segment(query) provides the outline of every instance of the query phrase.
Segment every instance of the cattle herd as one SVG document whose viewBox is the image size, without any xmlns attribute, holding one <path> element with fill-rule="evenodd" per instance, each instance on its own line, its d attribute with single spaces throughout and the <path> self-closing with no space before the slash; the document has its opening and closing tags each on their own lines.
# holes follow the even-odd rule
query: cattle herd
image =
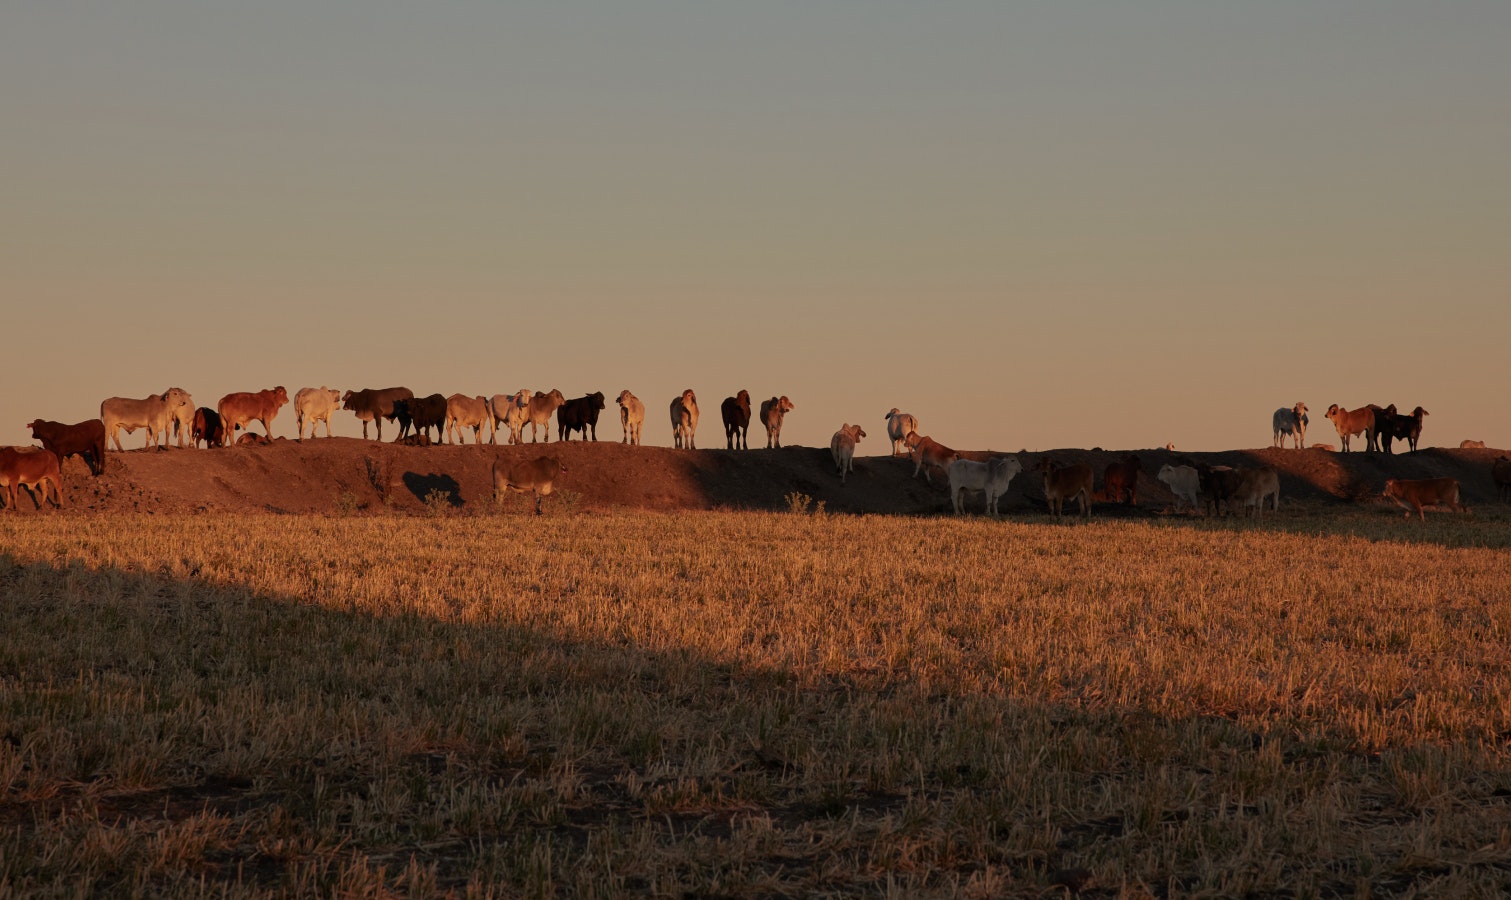
<svg viewBox="0 0 1511 900">
<path fill-rule="evenodd" d="M 0 482 L 8 509 L 17 507 L 17 486 L 27 487 L 38 510 L 46 502 L 62 506 L 61 462 L 78 455 L 93 475 L 103 474 L 108 443 L 123 451 L 119 431 L 145 430 L 145 448 L 163 449 L 170 440 L 197 448 L 269 442 L 273 420 L 289 398 L 284 386 L 227 395 L 214 408 L 196 407 L 190 394 L 177 386 L 143 399 L 113 397 L 101 402 L 100 417 L 72 425 L 38 419 L 27 425 L 41 447 L 0 447 Z M 302 388 L 293 396 L 298 440 L 314 436 L 321 421 L 331 437 L 331 415 L 341 409 L 355 414 L 367 440 L 371 423 L 380 442 L 385 421 L 397 426 L 397 442 L 417 446 L 465 442 L 464 429 L 471 428 L 474 444 L 481 445 L 484 429 L 494 445 L 503 426 L 510 444 L 520 444 L 527 424 L 534 444 L 543 428 L 549 443 L 554 414 L 558 441 L 597 440 L 596 426 L 606 398 L 601 391 L 568 400 L 559 390 L 480 396 L 430 394 L 421 398 L 405 387 L 340 391 L 323 386 Z M 905 453 L 914 464 L 913 475 L 933 483 L 936 473 L 947 483 L 954 512 L 964 513 L 966 493 L 982 493 L 987 514 L 997 514 L 998 502 L 1023 467 L 1015 456 L 991 456 L 985 461 L 971 460 L 919 431 L 919 418 L 893 407 L 884 418 L 894 457 Z M 1224 509 L 1261 517 L 1265 505 L 1279 509 L 1279 472 L 1270 466 L 1249 469 L 1195 463 L 1162 465 L 1155 477 L 1175 495 L 1175 511 L 1223 513 Z M 1079 514 L 1087 518 L 1095 501 L 1136 504 L 1142 461 L 1131 454 L 1105 467 L 1102 491 L 1097 492 L 1093 467 L 1084 463 L 1062 465 L 1046 455 L 1037 463 L 1050 513 L 1061 517 L 1066 501 L 1076 502 Z M 1410 414 L 1372 404 L 1349 410 L 1332 403 L 1327 410 L 1344 453 L 1351 451 L 1351 439 L 1363 434 L 1367 452 L 1392 453 L 1392 442 L 1401 440 L 1415 454 L 1427 411 L 1418 405 Z M 496 497 L 511 491 L 535 494 L 535 511 L 565 468 L 556 457 L 544 456 L 511 465 L 497 459 L 492 470 Z M 1463 510 L 1456 479 L 1388 480 L 1381 495 L 1422 518 L 1428 505 Z M 727 449 L 746 449 L 753 402 L 743 389 L 720 404 Z M 674 448 L 694 449 L 700 408 L 690 388 L 672 399 L 669 408 Z M 1302 401 L 1272 414 L 1273 447 L 1304 449 L 1309 407 Z M 860 425 L 845 423 L 831 438 L 830 451 L 842 485 L 853 471 L 856 446 L 867 435 Z M 796 407 L 786 395 L 760 402 L 757 417 L 767 434 L 767 448 L 780 448 L 783 418 Z M 640 445 L 645 405 L 627 389 L 618 395 L 623 444 Z M 1502 500 L 1511 500 L 1511 459 L 1501 455 L 1490 470 Z M 1483 441 L 1465 441 L 1460 448 L 1484 447 Z M 263 426 L 261 436 L 248 430 L 253 421 Z"/>
</svg>

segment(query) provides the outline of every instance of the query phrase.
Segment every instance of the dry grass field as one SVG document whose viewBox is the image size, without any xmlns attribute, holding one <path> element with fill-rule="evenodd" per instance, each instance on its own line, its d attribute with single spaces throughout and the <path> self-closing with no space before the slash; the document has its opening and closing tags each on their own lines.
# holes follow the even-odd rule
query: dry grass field
<svg viewBox="0 0 1511 900">
<path fill-rule="evenodd" d="M 5 516 L 0 538 L 0 895 L 612 896 L 616 895 L 1181 896 L 1498 896 L 1511 888 L 1511 529 L 1503 516 L 1432 516 L 1425 526 L 1378 513 L 1272 520 L 1266 527 L 1202 520 L 1099 521 L 1090 524 L 739 512 L 581 514 L 557 505 L 550 515 L 322 516 L 213 515 Z"/>
</svg>

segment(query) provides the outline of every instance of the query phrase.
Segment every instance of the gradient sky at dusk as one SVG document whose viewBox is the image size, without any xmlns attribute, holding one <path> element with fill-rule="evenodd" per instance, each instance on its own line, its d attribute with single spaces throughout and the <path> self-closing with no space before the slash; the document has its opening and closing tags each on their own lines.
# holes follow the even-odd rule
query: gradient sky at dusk
<svg viewBox="0 0 1511 900">
<path fill-rule="evenodd" d="M 883 413 L 898 405 L 952 447 L 1007 450 L 1083 446 L 1204 450 L 1268 445 L 1270 412 L 1301 399 L 1312 407 L 1312 440 L 1337 442 L 1323 412 L 1330 402 L 1427 407 L 1426 445 L 1455 445 L 1465 437 L 1511 447 L 1511 3 L 1363 0 L 1245 3 L 764 2 L 269 3 L 16 3 L 0 28 L 1 264 L 7 389 L 0 393 L 0 443 L 29 443 L 24 421 L 94 417 L 101 399 L 185 387 L 203 406 L 236 389 L 407 385 L 419 393 L 632 390 L 648 404 L 647 444 L 670 444 L 667 401 L 692 386 L 705 410 L 699 446 L 722 446 L 716 406 L 736 390 L 792 396 L 787 443 L 821 445 L 845 421 L 869 431 L 861 453 L 885 452 Z M 600 439 L 620 436 L 612 398 Z M 293 436 L 291 406 L 273 432 Z M 361 434 L 345 413 L 336 432 Z"/>
</svg>

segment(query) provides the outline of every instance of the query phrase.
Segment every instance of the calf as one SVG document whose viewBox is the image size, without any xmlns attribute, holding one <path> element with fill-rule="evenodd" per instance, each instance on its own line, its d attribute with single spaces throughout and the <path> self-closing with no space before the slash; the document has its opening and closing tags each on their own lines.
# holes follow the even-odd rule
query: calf
<svg viewBox="0 0 1511 900">
<path fill-rule="evenodd" d="M 747 390 L 741 389 L 736 396 L 726 398 L 721 405 L 721 414 L 726 434 L 727 449 L 748 449 L 747 435 L 751 414 L 750 396 Z"/>
<path fill-rule="evenodd" d="M 1197 501 L 1200 490 L 1200 474 L 1194 467 L 1182 465 L 1176 466 L 1167 464 L 1162 466 L 1157 475 L 1157 480 L 1165 483 L 1176 498 L 1175 512 L 1179 512 L 1183 500 L 1194 514 L 1197 510 Z"/>
<path fill-rule="evenodd" d="M 573 431 L 581 431 L 585 440 L 590 439 L 596 443 L 596 424 L 600 413 L 606 406 L 603 392 L 596 392 L 567 401 L 557 410 L 558 440 L 570 440 Z"/>
<path fill-rule="evenodd" d="M 1128 495 L 1128 504 L 1137 506 L 1137 487 L 1138 477 L 1142 469 L 1139 457 L 1135 455 L 1127 455 L 1123 461 L 1110 463 L 1104 472 L 1104 494 L 1110 502 L 1121 503 L 1124 490 Z"/>
<path fill-rule="evenodd" d="M 699 412 L 695 395 L 692 389 L 688 389 L 672 400 L 669 408 L 672 428 L 674 433 L 674 448 L 695 449 L 695 432 L 699 416 Z"/>
<path fill-rule="evenodd" d="M 13 511 L 17 509 L 17 485 L 25 486 L 31 493 L 37 510 L 41 509 L 42 501 L 48 498 L 48 486 L 51 485 L 53 501 L 57 508 L 62 508 L 60 463 L 58 457 L 48 450 L 37 448 L 7 448 L 0 448 L 0 485 L 4 488 L 7 507 Z"/>
<path fill-rule="evenodd" d="M 553 413 L 566 402 L 564 395 L 556 388 L 547 393 L 536 393 L 530 398 L 527 410 L 527 419 L 532 431 L 532 443 L 538 442 L 538 430 L 544 428 L 546 435 L 546 442 L 550 442 L 550 420 Z"/>
<path fill-rule="evenodd" d="M 1094 479 L 1092 467 L 1086 464 L 1076 464 L 1060 467 L 1051 457 L 1042 457 L 1038 467 L 1044 478 L 1044 492 L 1051 514 L 1058 518 L 1062 516 L 1064 501 L 1075 498 L 1079 503 L 1082 517 L 1089 519 Z"/>
<path fill-rule="evenodd" d="M 1253 507 L 1255 517 L 1262 518 L 1265 497 L 1273 496 L 1272 510 L 1278 512 L 1279 494 L 1279 484 L 1278 473 L 1274 468 L 1263 467 L 1258 469 L 1239 471 L 1239 479 L 1230 502 L 1238 504 L 1240 515 L 1247 515 L 1248 508 Z"/>
<path fill-rule="evenodd" d="M 1410 513 L 1416 511 L 1421 521 L 1425 521 L 1424 506 L 1447 506 L 1455 511 L 1468 511 L 1460 504 L 1459 484 L 1455 478 L 1433 478 L 1416 480 L 1392 479 L 1387 481 L 1382 495 L 1408 511 L 1403 516 L 1409 519 Z"/>
<path fill-rule="evenodd" d="M 1291 437 L 1295 448 L 1303 448 L 1305 431 L 1309 421 L 1307 415 L 1308 409 L 1305 403 L 1298 401 L 1291 409 L 1280 408 L 1272 414 L 1273 446 L 1282 449 L 1286 435 Z"/>
<path fill-rule="evenodd" d="M 1492 463 L 1492 478 L 1497 487 L 1499 499 L 1503 501 L 1511 499 L 1511 460 L 1502 454 Z"/>
<path fill-rule="evenodd" d="M 495 502 L 499 501 L 507 491 L 535 494 L 535 514 L 542 515 L 542 497 L 552 492 L 555 479 L 567 471 L 558 458 L 542 456 L 526 462 L 518 462 L 506 467 L 505 461 L 499 458 L 494 461 L 492 469 Z"/>
<path fill-rule="evenodd" d="M 912 414 L 902 413 L 895 407 L 886 415 L 888 436 L 892 443 L 892 456 L 898 456 L 905 444 L 908 436 L 918 431 L 918 420 Z"/>
<path fill-rule="evenodd" d="M 641 431 L 645 414 L 645 409 L 642 401 L 626 389 L 622 391 L 616 401 L 621 410 L 620 416 L 623 432 L 622 443 L 638 446 L 641 441 Z"/>
<path fill-rule="evenodd" d="M 780 434 L 785 413 L 792 411 L 795 407 L 788 397 L 784 395 L 761 402 L 760 408 L 760 418 L 768 436 L 767 449 L 781 448 Z"/>
<path fill-rule="evenodd" d="M 314 438 L 318 423 L 322 421 L 326 424 L 328 438 L 332 437 L 330 417 L 333 412 L 340 408 L 341 394 L 337 389 L 305 387 L 296 392 L 294 400 L 297 434 L 296 439 L 302 442 L 306 424 L 308 424 L 310 437 Z"/>
<path fill-rule="evenodd" d="M 985 513 L 989 515 L 999 515 L 998 504 L 1001 497 L 1005 495 L 1012 479 L 1022 471 L 1021 463 L 1013 456 L 989 457 L 985 463 L 957 457 L 948 467 L 948 476 L 954 512 L 958 515 L 964 513 L 965 492 L 978 491 L 985 494 Z"/>
<path fill-rule="evenodd" d="M 214 410 L 204 407 L 199 407 L 195 413 L 191 428 L 191 442 L 196 448 L 201 440 L 205 441 L 207 447 L 220 447 L 226 443 L 223 424 L 219 414 Z"/>
<path fill-rule="evenodd" d="M 53 453 L 61 462 L 71 456 L 78 455 L 95 477 L 103 473 L 106 444 L 105 427 L 100 419 L 92 419 L 72 425 L 38 419 L 26 426 L 31 430 L 33 438 L 41 442 L 43 448 Z"/>
<path fill-rule="evenodd" d="M 910 456 L 915 462 L 914 479 L 922 470 L 928 483 L 932 485 L 932 471 L 936 469 L 946 474 L 948 465 L 958 457 L 958 453 L 927 436 L 920 436 L 916 432 L 909 435 L 905 442 L 910 450 Z"/>
<path fill-rule="evenodd" d="M 836 465 L 843 485 L 848 472 L 853 472 L 853 459 L 856 446 L 860 440 L 866 436 L 863 430 L 859 424 L 853 425 L 846 423 L 831 437 L 831 454 Z"/>
</svg>

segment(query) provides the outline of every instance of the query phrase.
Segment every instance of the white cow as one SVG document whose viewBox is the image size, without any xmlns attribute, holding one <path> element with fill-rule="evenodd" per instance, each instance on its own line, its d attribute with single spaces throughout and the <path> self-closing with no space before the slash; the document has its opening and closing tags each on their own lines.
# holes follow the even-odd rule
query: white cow
<svg viewBox="0 0 1511 900">
<path fill-rule="evenodd" d="M 836 465 L 843 485 L 846 481 L 847 473 L 854 470 L 853 459 L 856 446 L 860 440 L 866 436 L 860 425 L 846 423 L 831 437 L 831 454 Z"/>
<path fill-rule="evenodd" d="M 1191 466 L 1174 466 L 1167 464 L 1162 466 L 1157 475 L 1157 479 L 1166 484 L 1176 498 L 1176 512 L 1180 511 L 1182 501 L 1189 505 L 1193 513 L 1197 511 L 1200 486 L 1199 472 Z"/>
<path fill-rule="evenodd" d="M 1272 414 L 1273 446 L 1278 448 L 1284 446 L 1284 437 L 1291 436 L 1294 447 L 1299 449 L 1305 446 L 1304 439 L 1306 428 L 1309 423 L 1307 404 L 1298 401 L 1292 409 L 1280 408 Z"/>
<path fill-rule="evenodd" d="M 888 436 L 892 443 L 892 456 L 898 456 L 909 434 L 918 433 L 918 420 L 912 414 L 902 413 L 895 407 L 886 415 Z"/>
<path fill-rule="evenodd" d="M 624 434 L 621 442 L 637 446 L 641 444 L 641 431 L 645 415 L 645 408 L 643 402 L 625 388 L 616 400 L 621 409 L 620 417 Z"/>
<path fill-rule="evenodd" d="M 488 427 L 490 431 L 490 443 L 495 443 L 496 425 L 494 414 L 487 398 L 483 396 L 469 397 L 458 393 L 447 397 L 446 426 L 442 433 L 450 443 L 458 444 L 462 443 L 462 428 L 471 426 L 474 430 L 475 444 L 481 444 L 481 428 Z"/>
<path fill-rule="evenodd" d="M 502 424 L 509 430 L 509 444 L 520 444 L 522 439 L 522 429 L 528 418 L 529 399 L 532 395 L 528 389 L 521 389 L 512 395 L 497 394 L 490 399 L 490 406 L 494 419 L 494 429 L 489 441 L 495 444 L 497 425 Z"/>
<path fill-rule="evenodd" d="M 985 462 L 958 458 L 949 464 L 948 476 L 953 507 L 956 514 L 964 514 L 964 496 L 967 490 L 985 493 L 985 513 L 997 516 L 999 499 L 1006 493 L 1012 479 L 1022 472 L 1022 465 L 1015 456 L 991 457 Z"/>
<path fill-rule="evenodd" d="M 306 423 L 308 423 L 310 437 L 314 438 L 318 422 L 325 421 L 328 439 L 331 435 L 330 415 L 340 408 L 342 395 L 339 390 L 326 388 L 323 384 L 320 388 L 304 387 L 297 392 L 294 400 L 297 431 L 296 439 L 302 441 Z"/>
<path fill-rule="evenodd" d="M 100 408 L 100 416 L 108 438 L 113 441 L 118 451 L 123 451 L 119 436 L 119 429 L 124 428 L 129 435 L 139 428 L 145 428 L 147 432 L 146 447 L 163 449 L 171 425 L 182 417 L 182 410 L 187 407 L 187 419 L 191 427 L 195 410 L 192 399 L 186 391 L 175 387 L 143 399 L 113 397 L 103 401 Z M 186 429 L 179 433 L 179 445 L 181 446 Z"/>
</svg>

